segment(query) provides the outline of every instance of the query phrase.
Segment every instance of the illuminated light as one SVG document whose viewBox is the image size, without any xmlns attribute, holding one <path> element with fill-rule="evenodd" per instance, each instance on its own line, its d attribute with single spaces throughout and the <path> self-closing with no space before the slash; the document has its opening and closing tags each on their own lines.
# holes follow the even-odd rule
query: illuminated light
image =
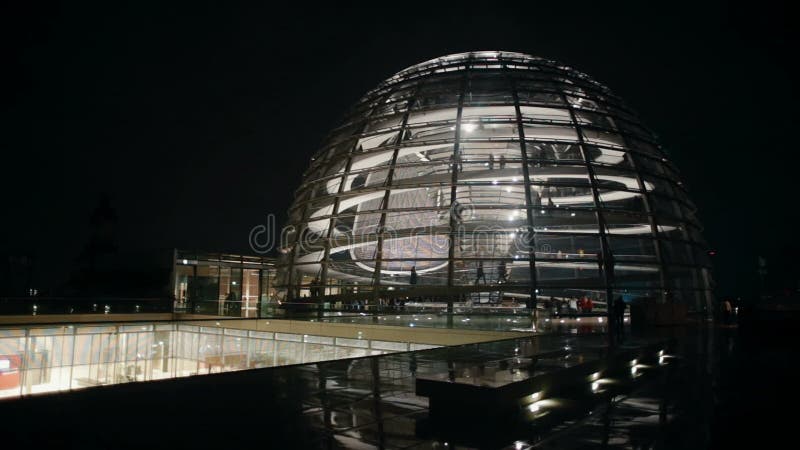
<svg viewBox="0 0 800 450">
<path fill-rule="evenodd" d="M 477 128 L 477 125 L 472 123 L 468 123 L 466 124 L 462 124 L 461 127 L 462 130 L 467 132 L 469 133 L 473 131 Z"/>
<path fill-rule="evenodd" d="M 565 323 L 565 321 L 566 320 L 562 319 L 561 318 L 560 323 Z"/>
<path fill-rule="evenodd" d="M 514 445 L 515 446 L 515 450 L 521 450 L 523 446 L 523 443 L 520 441 L 516 441 Z"/>
<path fill-rule="evenodd" d="M 574 212 L 570 214 L 571 217 L 575 217 L 576 216 L 576 212 L 575 214 Z"/>
<path fill-rule="evenodd" d="M 594 381 L 591 386 L 592 391 L 595 392 L 599 389 L 600 385 L 597 381 Z"/>
<path fill-rule="evenodd" d="M 659 360 L 658 361 L 659 365 L 663 365 L 665 362 L 665 357 L 663 356 L 659 356 Z"/>
<path fill-rule="evenodd" d="M 414 323 L 410 323 L 409 326 L 409 327 L 413 327 L 416 325 Z"/>
<path fill-rule="evenodd" d="M 512 232 L 513 233 L 509 233 L 509 237 L 513 238 L 517 235 L 516 234 Z"/>
<path fill-rule="evenodd" d="M 545 322 L 549 322 L 550 320 L 551 319 L 547 318 L 546 317 Z"/>
<path fill-rule="evenodd" d="M 498 183 L 498 181 L 497 180 L 493 180 L 492 183 L 493 185 L 497 185 Z"/>
<path fill-rule="evenodd" d="M 506 190 L 507 193 L 510 193 L 511 192 L 511 188 L 509 187 L 507 187 Z"/>
<path fill-rule="evenodd" d="M 518 178 L 517 177 L 513 177 L 512 180 L 513 182 L 517 182 L 518 180 Z"/>
<path fill-rule="evenodd" d="M 541 214 L 545 214 L 547 212 L 545 210 L 541 210 Z"/>
<path fill-rule="evenodd" d="M 637 373 L 637 368 L 638 367 L 634 366 L 632 367 L 631 368 L 631 375 L 636 375 Z"/>
<path fill-rule="evenodd" d="M 598 317 L 598 322 L 601 323 L 603 322 L 603 318 L 602 317 Z"/>
<path fill-rule="evenodd" d="M 528 398 L 534 402 L 540 400 L 542 395 L 542 391 L 539 391 L 529 395 Z"/>
<path fill-rule="evenodd" d="M 638 364 L 638 359 L 633 359 L 631 362 L 631 366 L 634 366 Z"/>
<path fill-rule="evenodd" d="M 579 317 L 575 320 L 579 322 L 581 321 L 581 318 Z"/>
<path fill-rule="evenodd" d="M 589 378 L 594 381 L 598 380 L 600 377 L 600 372 L 595 372 L 591 374 Z"/>
<path fill-rule="evenodd" d="M 183 259 L 182 262 L 183 265 L 187 265 L 188 264 L 188 260 L 187 259 Z"/>
<path fill-rule="evenodd" d="M 663 356 L 664 354 L 664 350 L 660 350 L 658 353 L 658 356 Z"/>
<path fill-rule="evenodd" d="M 562 404 L 559 401 L 550 399 L 543 399 L 535 402 L 527 407 L 530 412 L 536 413 L 540 412 L 544 408 L 550 408 L 558 406 Z M 542 415 L 547 414 L 544 410 Z"/>
</svg>

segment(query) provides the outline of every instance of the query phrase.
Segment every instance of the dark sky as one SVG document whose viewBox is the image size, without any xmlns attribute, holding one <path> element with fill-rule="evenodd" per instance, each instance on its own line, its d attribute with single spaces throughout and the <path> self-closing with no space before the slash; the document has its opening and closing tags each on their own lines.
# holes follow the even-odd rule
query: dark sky
<svg viewBox="0 0 800 450">
<path fill-rule="evenodd" d="M 571 1 L 561 8 L 525 2 L 526 6 L 493 2 L 436 7 L 430 4 L 393 3 L 398 9 L 334 6 L 321 9 L 305 1 L 292 11 L 266 4 L 255 8 L 193 4 L 166 7 L 169 2 L 96 3 L 76 2 L 46 6 L 33 2 L 8 2 L 2 13 L 4 75 L 2 109 L 2 252 L 31 252 L 38 257 L 44 285 L 64 274 L 88 238 L 88 219 L 102 192 L 109 194 L 120 218 L 119 241 L 121 248 L 190 248 L 248 252 L 248 231 L 272 211 L 281 223 L 304 168 L 326 133 L 360 95 L 403 67 L 444 54 L 472 50 L 513 50 L 564 61 L 616 90 L 657 134 L 678 165 L 697 205 L 707 240 L 717 249 L 716 274 L 722 295 L 752 290 L 756 255 L 787 255 L 798 250 L 797 225 L 796 68 L 797 33 L 789 28 L 796 21 L 780 3 L 758 2 L 758 9 L 730 7 L 723 3 L 661 9 L 643 1 L 626 6 L 582 8 Z"/>
</svg>

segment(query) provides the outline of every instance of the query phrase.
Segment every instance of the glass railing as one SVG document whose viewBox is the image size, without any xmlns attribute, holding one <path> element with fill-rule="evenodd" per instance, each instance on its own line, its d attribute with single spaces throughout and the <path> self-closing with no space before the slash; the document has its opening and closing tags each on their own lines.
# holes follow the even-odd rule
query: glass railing
<svg viewBox="0 0 800 450">
<path fill-rule="evenodd" d="M 7 297 L 0 299 L 0 315 L 30 315 L 53 314 L 120 314 L 143 313 L 171 313 L 173 308 L 173 303 L 170 299 L 148 298 L 107 298 L 101 297 L 93 298 L 55 297 Z"/>
</svg>

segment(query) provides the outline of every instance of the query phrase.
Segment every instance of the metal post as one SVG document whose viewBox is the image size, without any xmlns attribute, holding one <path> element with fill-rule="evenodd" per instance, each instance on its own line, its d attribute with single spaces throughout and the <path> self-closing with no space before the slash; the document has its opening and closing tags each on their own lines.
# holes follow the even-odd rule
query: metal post
<svg viewBox="0 0 800 450">
<path fill-rule="evenodd" d="M 470 54 L 465 64 L 465 68 L 461 82 L 457 110 L 457 114 L 455 128 L 453 154 L 451 172 L 451 182 L 450 205 L 448 212 L 449 216 L 449 233 L 448 266 L 447 287 L 454 287 L 454 275 L 455 251 L 456 239 L 461 239 L 462 224 L 455 219 L 456 212 L 454 208 L 457 201 L 457 187 L 459 170 L 462 166 L 460 151 L 461 127 L 464 99 L 466 95 L 466 86 L 470 71 L 470 63 L 472 59 L 472 55 Z M 448 317 L 452 317 L 453 311 L 453 302 L 452 293 L 447 296 L 447 311 Z"/>
<path fill-rule="evenodd" d="M 598 268 L 602 271 L 607 303 L 607 313 L 609 341 L 609 345 L 612 346 L 616 344 L 616 335 L 614 310 L 613 287 L 614 282 L 613 271 L 613 256 L 608 241 L 606 233 L 607 229 L 602 210 L 603 210 L 597 186 L 597 180 L 594 169 L 585 147 L 585 143 L 582 132 L 582 127 L 577 119 L 574 108 L 567 97 L 566 93 L 562 93 L 562 97 L 564 102 L 567 106 L 574 127 L 585 165 L 587 169 L 595 208 L 596 217 L 598 224 L 601 249 L 600 257 L 598 261 Z"/>
<path fill-rule="evenodd" d="M 525 238 L 529 247 L 529 253 L 528 257 L 529 261 L 530 283 L 529 293 L 532 312 L 533 313 L 534 327 L 538 316 L 537 312 L 538 294 L 538 284 L 536 266 L 536 247 L 534 221 L 534 205 L 532 200 L 530 174 L 529 162 L 518 92 L 515 78 L 508 73 L 507 64 L 502 64 L 510 83 L 513 97 L 516 116 L 522 163 L 526 209 L 527 231 Z"/>
</svg>

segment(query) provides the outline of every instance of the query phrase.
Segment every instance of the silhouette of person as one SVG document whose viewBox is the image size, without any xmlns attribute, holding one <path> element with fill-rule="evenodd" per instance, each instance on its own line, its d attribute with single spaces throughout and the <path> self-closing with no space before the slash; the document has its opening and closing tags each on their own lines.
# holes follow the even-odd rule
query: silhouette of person
<svg viewBox="0 0 800 450">
<path fill-rule="evenodd" d="M 459 202 L 457 200 L 453 205 L 452 207 L 454 219 L 455 219 L 457 224 L 459 225 L 462 223 L 463 219 L 463 214 L 466 208 Z"/>
<path fill-rule="evenodd" d="M 505 261 L 500 261 L 497 268 L 498 272 L 498 283 L 502 283 L 507 281 L 507 266 Z"/>
<path fill-rule="evenodd" d="M 486 284 L 486 278 L 482 261 L 479 261 L 477 269 L 477 274 L 474 285 L 477 285 L 479 280 L 483 278 L 483 283 Z"/>
<path fill-rule="evenodd" d="M 618 336 L 622 336 L 624 332 L 624 317 L 626 306 L 627 306 L 621 296 L 616 299 L 614 305 L 615 327 L 618 333 Z"/>
</svg>

